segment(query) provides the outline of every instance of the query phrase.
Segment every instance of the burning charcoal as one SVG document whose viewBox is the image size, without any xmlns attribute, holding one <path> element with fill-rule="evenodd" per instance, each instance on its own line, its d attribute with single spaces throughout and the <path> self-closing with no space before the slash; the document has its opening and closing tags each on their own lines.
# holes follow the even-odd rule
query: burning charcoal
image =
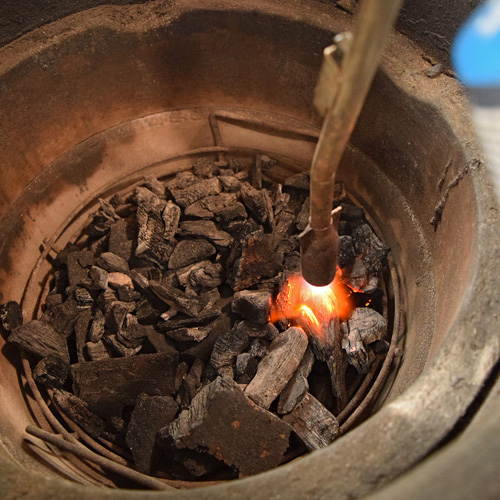
<svg viewBox="0 0 500 500">
<path fill-rule="evenodd" d="M 164 238 L 164 233 L 165 229 L 162 216 L 163 207 L 159 199 L 152 202 L 146 203 L 142 203 L 138 206 L 137 213 L 138 234 L 137 245 L 135 252 L 136 257 L 148 260 L 157 264 L 160 268 L 164 268 L 172 252 L 174 247 L 172 242 Z"/>
<path fill-rule="evenodd" d="M 327 446 L 335 440 L 339 433 L 339 425 L 335 417 L 316 399 L 311 394 L 307 393 L 302 400 L 292 412 L 284 416 L 283 420 L 292 426 L 294 431 L 304 443 L 310 451 L 323 448 Z"/>
<path fill-rule="evenodd" d="M 111 358 L 107 349 L 102 340 L 100 340 L 96 342 L 87 342 L 85 346 L 85 350 L 84 350 L 88 357 L 92 361 L 97 361 Z"/>
<path fill-rule="evenodd" d="M 177 353 L 162 352 L 153 354 L 144 354 L 137 356 L 96 361 L 72 365 L 73 386 L 75 395 L 81 398 L 89 405 L 90 409 L 104 418 L 110 418 L 114 416 L 121 416 L 122 410 L 125 406 L 133 405 L 138 396 L 143 392 L 151 396 L 160 395 L 172 395 L 174 390 L 174 379 L 178 361 Z"/>
<path fill-rule="evenodd" d="M 390 249 L 382 243 L 366 223 L 360 225 L 354 229 L 353 234 L 354 243 L 357 254 L 361 256 L 366 266 L 369 273 L 376 274 L 381 270 L 385 263 L 386 257 Z"/>
<path fill-rule="evenodd" d="M 230 321 L 227 315 L 223 315 L 208 325 L 209 327 L 209 332 L 206 338 L 196 345 L 183 352 L 183 355 L 188 356 L 191 358 L 199 358 L 205 362 L 209 360 L 215 344 L 219 338 L 230 330 Z"/>
<path fill-rule="evenodd" d="M 248 346 L 249 342 L 249 336 L 243 331 L 234 328 L 220 336 L 215 343 L 210 359 L 211 365 L 220 373 L 221 370 L 228 366 L 232 367 L 233 362 L 236 356 L 244 352 Z"/>
<path fill-rule="evenodd" d="M 191 185 L 183 189 L 178 189 L 169 187 L 171 193 L 176 203 L 182 207 L 187 207 L 200 199 L 208 196 L 215 195 L 221 192 L 221 186 L 217 178 L 210 178 Z"/>
<path fill-rule="evenodd" d="M 110 273 L 117 272 L 126 274 L 129 270 L 129 266 L 127 262 L 121 257 L 117 255 L 110 252 L 102 253 L 95 264 Z"/>
<path fill-rule="evenodd" d="M 352 237 L 348 236 L 340 236 L 339 239 L 338 263 L 339 269 L 343 269 L 354 264 L 356 256 Z"/>
<path fill-rule="evenodd" d="M 78 309 L 81 309 L 79 310 L 90 308 L 93 304 L 93 299 L 89 292 L 84 288 L 79 288 L 79 287 L 74 290 L 74 296 L 76 300 Z"/>
<path fill-rule="evenodd" d="M 33 372 L 33 377 L 35 381 L 43 385 L 47 388 L 61 388 L 66 381 L 70 371 L 70 365 L 57 356 L 49 355 L 41 360 L 36 366 Z"/>
<path fill-rule="evenodd" d="M 170 269 L 178 269 L 208 258 L 216 253 L 214 246 L 205 239 L 196 239 L 194 240 L 182 240 L 177 243 L 169 260 L 168 267 Z"/>
<path fill-rule="evenodd" d="M 284 186 L 302 190 L 309 191 L 310 187 L 310 176 L 309 172 L 301 172 L 290 177 L 285 181 Z"/>
<path fill-rule="evenodd" d="M 208 239 L 214 244 L 220 247 L 226 247 L 230 246 L 234 239 L 227 233 L 218 229 L 214 222 L 203 220 L 198 221 L 188 221 L 180 223 L 180 228 L 185 235 Z"/>
<path fill-rule="evenodd" d="M 142 184 L 145 187 L 159 197 L 165 197 L 165 185 L 160 181 L 156 178 L 151 176 L 146 178 L 145 178 Z"/>
<path fill-rule="evenodd" d="M 233 193 L 220 193 L 220 194 L 203 198 L 185 208 L 184 213 L 185 216 L 201 218 L 202 219 L 208 219 L 218 215 L 220 212 L 233 206 L 237 200 L 237 195 Z"/>
<path fill-rule="evenodd" d="M 278 335 L 269 347 L 269 352 L 260 362 L 256 376 L 249 384 L 245 390 L 245 394 L 263 408 L 268 408 L 285 387 L 300 363 L 307 348 L 308 342 L 307 336 L 301 328 L 293 327 Z"/>
<path fill-rule="evenodd" d="M 155 446 L 156 438 L 156 434 L 163 428 L 169 425 L 174 419 L 178 410 L 178 406 L 170 396 L 150 396 L 146 394 L 141 394 L 137 400 L 136 404 L 132 413 L 126 436 L 126 442 L 132 453 L 134 458 L 136 468 L 141 472 L 147 474 L 151 474 L 158 458 L 159 453 Z"/>
<path fill-rule="evenodd" d="M 295 220 L 296 227 L 300 231 L 304 231 L 309 224 L 310 208 L 310 199 L 311 198 L 307 197 L 302 206 Z"/>
<path fill-rule="evenodd" d="M 96 289 L 101 290 L 105 290 L 108 286 L 108 272 L 101 268 L 97 266 L 92 266 L 89 274 L 93 284 Z"/>
<path fill-rule="evenodd" d="M 264 325 L 256 324 L 245 320 L 240 322 L 239 322 L 236 328 L 242 332 L 246 334 L 251 338 L 260 338 L 264 339 L 268 341 L 273 341 L 280 333 L 273 323 L 269 322 Z"/>
<path fill-rule="evenodd" d="M 77 251 L 68 253 L 67 258 L 67 265 L 68 279 L 70 286 L 76 286 L 90 283 L 89 276 L 89 271 L 87 268 L 94 264 L 92 252 L 84 251 Z"/>
<path fill-rule="evenodd" d="M 263 223 L 267 220 L 267 206 L 262 191 L 256 189 L 246 182 L 242 184 L 240 192 L 241 199 L 246 208 L 253 214 L 258 223 Z"/>
<path fill-rule="evenodd" d="M 52 354 L 57 356 L 69 364 L 69 356 L 66 341 L 63 335 L 58 332 L 50 325 L 37 320 L 33 320 L 12 331 L 8 339 L 9 342 L 26 351 L 34 355 L 38 358 L 43 358 Z"/>
<path fill-rule="evenodd" d="M 262 291 L 244 290 L 234 294 L 231 306 L 231 310 L 235 313 L 250 321 L 263 325 L 267 324 L 269 322 L 271 306 L 271 293 L 267 291 Z"/>
<path fill-rule="evenodd" d="M 101 310 L 97 309 L 94 314 L 93 319 L 88 332 L 88 340 L 95 343 L 100 341 L 103 336 L 105 331 L 105 325 L 106 321 L 105 317 L 101 311 Z"/>
<path fill-rule="evenodd" d="M 190 297 L 181 291 L 173 287 L 159 283 L 155 281 L 150 281 L 150 287 L 154 294 L 162 301 L 175 309 L 193 317 L 197 316 L 209 302 L 209 298 L 205 295 Z"/>
<path fill-rule="evenodd" d="M 290 413 L 301 401 L 309 389 L 309 385 L 307 379 L 312 369 L 314 362 L 314 355 L 311 349 L 308 348 L 305 353 L 297 369 L 281 394 L 278 403 L 278 413 L 283 414 Z"/>
<path fill-rule="evenodd" d="M 370 359 L 367 350 L 368 345 L 374 342 L 381 340 L 386 334 L 387 324 L 384 318 L 374 310 L 369 308 L 356 308 L 350 318 L 346 325 L 346 331 L 342 343 L 342 347 L 347 354 L 349 362 L 356 368 L 359 373 L 364 374 L 368 373 L 370 366 Z"/>
<path fill-rule="evenodd" d="M 360 207 L 350 204 L 345 204 L 341 204 L 342 209 L 340 213 L 340 219 L 351 222 L 356 222 L 361 223 L 364 219 L 364 209 Z"/>
<path fill-rule="evenodd" d="M 126 261 L 129 261 L 132 256 L 135 252 L 136 241 L 137 237 L 137 228 L 135 222 L 135 216 L 134 218 L 122 219 L 112 224 L 110 228 L 108 246 L 110 252 L 122 258 Z"/>
<path fill-rule="evenodd" d="M 184 342 L 200 342 L 209 335 L 210 329 L 209 327 L 193 327 L 189 328 L 183 328 L 175 330 L 170 330 L 166 332 L 166 335 L 174 340 Z"/>
<path fill-rule="evenodd" d="M 23 321 L 23 316 L 21 307 L 16 301 L 10 301 L 0 306 L 0 324 L 3 330 L 7 333 L 11 332 L 18 327 L 22 325 Z"/>
<path fill-rule="evenodd" d="M 125 302 L 135 302 L 140 300 L 142 296 L 139 292 L 135 291 L 132 286 L 129 285 L 117 286 L 117 291 L 119 300 Z"/>
<path fill-rule="evenodd" d="M 108 275 L 108 286 L 114 289 L 117 289 L 125 287 L 133 288 L 133 283 L 130 277 L 126 274 L 119 272 L 110 272 Z"/>
<path fill-rule="evenodd" d="M 368 282 L 368 276 L 366 267 L 363 260 L 361 258 L 357 258 L 351 268 L 346 270 L 346 275 L 347 279 L 346 284 L 354 290 L 362 290 Z"/>
<path fill-rule="evenodd" d="M 184 410 L 176 420 L 169 426 L 168 431 L 177 448 L 204 449 L 227 464 L 237 468 L 243 476 L 258 473 L 278 466 L 288 446 L 290 428 L 271 413 L 257 407 L 245 396 L 237 384 L 229 379 L 218 378 L 205 387 L 195 396 L 188 411 Z"/>
<path fill-rule="evenodd" d="M 235 263 L 229 277 L 229 283 L 235 291 L 243 290 L 255 284 L 263 278 L 272 277 L 281 270 L 283 259 L 283 254 L 277 250 L 277 242 L 273 234 L 254 233 L 248 240 L 244 247 L 240 258 Z"/>
<path fill-rule="evenodd" d="M 222 265 L 217 263 L 205 262 L 204 265 L 193 270 L 189 275 L 189 282 L 193 287 L 210 288 L 214 288 L 218 286 L 223 282 L 224 272 Z"/>
<path fill-rule="evenodd" d="M 56 389 L 53 394 L 54 401 L 58 409 L 78 425 L 93 438 L 96 439 L 103 433 L 105 425 L 104 421 L 97 415 L 91 411 L 87 404 L 83 400 L 72 394 L 66 391 Z"/>
<path fill-rule="evenodd" d="M 220 175 L 219 178 L 220 183 L 224 191 L 229 192 L 237 192 L 241 190 L 241 182 L 232 175 L 229 176 L 225 175 Z"/>
<path fill-rule="evenodd" d="M 179 221 L 181 214 L 181 209 L 171 201 L 169 199 L 166 204 L 165 208 L 162 213 L 162 216 L 164 224 L 164 238 L 167 240 L 174 241 L 174 236 L 178 228 Z"/>
<path fill-rule="evenodd" d="M 84 348 L 86 343 L 90 325 L 92 321 L 92 312 L 89 308 L 80 312 L 77 320 L 75 324 L 75 336 L 77 352 L 78 360 L 83 362 L 85 359 L 84 352 Z"/>
<path fill-rule="evenodd" d="M 218 168 L 216 164 L 211 160 L 207 158 L 199 158 L 193 166 L 193 171 L 195 175 L 201 178 L 210 178 L 217 174 Z"/>
</svg>

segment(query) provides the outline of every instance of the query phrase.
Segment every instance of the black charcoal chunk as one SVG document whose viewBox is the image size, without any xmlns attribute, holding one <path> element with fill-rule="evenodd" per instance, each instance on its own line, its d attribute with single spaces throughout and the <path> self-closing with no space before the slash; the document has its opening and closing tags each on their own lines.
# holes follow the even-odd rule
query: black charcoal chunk
<svg viewBox="0 0 500 500">
<path fill-rule="evenodd" d="M 229 247 L 233 241 L 231 235 L 217 228 L 214 222 L 206 220 L 202 220 L 198 221 L 185 221 L 180 224 L 180 228 L 184 235 L 207 239 L 217 246 L 222 247 Z"/>
<path fill-rule="evenodd" d="M 10 333 L 12 331 L 16 328 L 22 325 L 23 321 L 23 316 L 21 307 L 16 301 L 10 301 L 0 306 L 0 324 L 2 328 L 6 333 Z"/>
<path fill-rule="evenodd" d="M 70 371 L 70 367 L 69 364 L 58 356 L 50 355 L 41 360 L 36 366 L 33 372 L 33 377 L 35 381 L 43 385 L 47 388 L 61 388 L 66 381 Z"/>
<path fill-rule="evenodd" d="M 129 266 L 126 260 L 119 256 L 110 252 L 104 252 L 98 257 L 96 264 L 103 269 L 109 272 L 118 272 L 126 274 L 129 270 Z"/>
<path fill-rule="evenodd" d="M 182 207 L 186 207 L 192 204 L 198 200 L 205 197 L 218 194 L 221 190 L 221 186 L 217 178 L 212 178 L 197 182 L 183 189 L 174 188 L 169 186 L 169 189 L 176 203 Z"/>
<path fill-rule="evenodd" d="M 169 269 L 178 269 L 200 261 L 210 257 L 216 253 L 215 247 L 205 239 L 187 239 L 185 240 L 181 240 L 175 247 L 171 256 L 170 257 L 168 265 Z"/>
<path fill-rule="evenodd" d="M 271 306 L 271 294 L 269 291 L 261 290 L 244 290 L 236 293 L 233 297 L 231 308 L 233 312 L 252 322 L 264 325 L 269 322 Z"/>
</svg>

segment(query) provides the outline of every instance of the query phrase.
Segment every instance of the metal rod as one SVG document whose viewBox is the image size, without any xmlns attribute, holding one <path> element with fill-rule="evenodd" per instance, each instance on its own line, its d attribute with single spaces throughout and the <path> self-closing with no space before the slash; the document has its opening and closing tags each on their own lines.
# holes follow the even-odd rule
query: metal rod
<svg viewBox="0 0 500 500">
<path fill-rule="evenodd" d="M 387 39 L 401 7 L 402 0 L 363 0 L 360 5 L 351 46 L 342 63 L 338 92 L 330 110 L 326 115 L 311 167 L 311 197 L 310 226 L 314 229 L 321 230 L 331 225 L 331 213 L 336 172 L 341 158 L 362 108 L 376 71 Z"/>
</svg>

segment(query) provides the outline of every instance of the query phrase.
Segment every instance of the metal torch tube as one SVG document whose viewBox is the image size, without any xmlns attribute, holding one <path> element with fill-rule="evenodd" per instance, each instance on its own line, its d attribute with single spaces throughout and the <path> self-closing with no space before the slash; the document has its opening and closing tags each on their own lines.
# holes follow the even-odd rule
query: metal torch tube
<svg viewBox="0 0 500 500">
<path fill-rule="evenodd" d="M 402 0 L 363 0 L 360 5 L 354 30 L 352 44 L 343 61 L 337 96 L 325 118 L 312 163 L 310 189 L 310 226 L 314 229 L 322 229 L 330 225 L 336 172 L 341 158 L 362 108 L 376 71 L 387 39 L 401 7 Z"/>
</svg>

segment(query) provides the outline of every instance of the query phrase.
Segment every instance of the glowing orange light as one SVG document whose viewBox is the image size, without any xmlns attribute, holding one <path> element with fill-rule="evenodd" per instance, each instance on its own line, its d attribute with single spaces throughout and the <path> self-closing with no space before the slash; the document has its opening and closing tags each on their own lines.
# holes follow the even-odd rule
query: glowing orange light
<svg viewBox="0 0 500 500">
<path fill-rule="evenodd" d="M 303 304 L 300 308 L 301 313 L 307 317 L 309 321 L 315 325 L 315 326 L 319 327 L 319 322 L 316 317 L 312 310 L 307 306 Z"/>
</svg>

